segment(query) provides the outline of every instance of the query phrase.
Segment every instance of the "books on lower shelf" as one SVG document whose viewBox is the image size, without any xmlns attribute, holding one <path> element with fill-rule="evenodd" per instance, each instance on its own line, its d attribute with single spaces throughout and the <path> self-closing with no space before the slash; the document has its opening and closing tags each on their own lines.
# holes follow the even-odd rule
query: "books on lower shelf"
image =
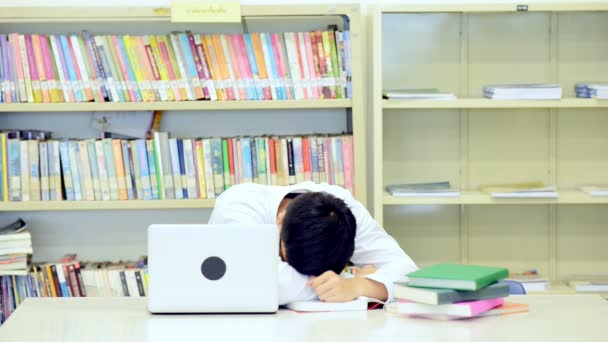
<svg viewBox="0 0 608 342">
<path fill-rule="evenodd" d="M 590 195 L 595 197 L 608 196 L 608 184 L 598 184 L 594 185 L 587 185 L 580 187 L 580 190 Z"/>
<path fill-rule="evenodd" d="M 503 85 L 488 85 L 483 87 L 484 97 L 496 100 L 559 100 L 562 96 L 562 87 L 558 84 L 507 84 Z"/>
<path fill-rule="evenodd" d="M 477 317 L 487 315 L 495 315 L 527 311 L 527 306 L 514 303 L 506 302 L 504 298 L 509 297 L 509 284 L 497 282 L 508 275 L 508 270 L 503 268 L 471 265 L 451 264 L 437 264 L 408 274 L 409 281 L 395 283 L 394 296 L 397 300 L 386 304 L 386 311 L 396 314 L 435 319 L 451 319 Z"/>
<path fill-rule="evenodd" d="M 268 100 L 342 99 L 351 97 L 351 38 L 349 31 L 338 31 L 333 25 L 327 31 L 317 30 L 310 32 L 271 32 L 236 34 L 200 34 L 189 31 L 158 35 L 93 35 L 86 31 L 81 34 L 24 34 L 18 33 L 0 34 L 0 103 L 14 103 L 107 102 L 135 102 L 213 100 L 223 101 Z"/>
<path fill-rule="evenodd" d="M 1 181 L 0 194 L 3 201 L 51 201 L 66 200 L 71 201 L 189 199 L 214 198 L 234 184 L 255 183 L 274 185 L 289 185 L 305 181 L 324 182 L 341 186 L 355 193 L 353 136 L 347 135 L 272 136 L 214 138 L 173 138 L 166 132 L 155 132 L 152 139 L 137 139 L 129 140 L 112 138 L 77 140 L 24 140 L 18 132 L 1 132 L 0 157 Z"/>
<path fill-rule="evenodd" d="M 480 191 L 489 194 L 495 198 L 555 198 L 560 197 L 555 186 L 546 186 L 541 182 L 524 182 L 522 183 L 511 183 L 503 184 L 483 185 L 479 187 Z"/>
<path fill-rule="evenodd" d="M 577 98 L 589 98 L 604 99 L 608 99 L 608 83 L 604 82 L 581 82 L 576 84 L 575 85 L 575 92 Z"/>
<path fill-rule="evenodd" d="M 457 99 L 455 95 L 451 93 L 442 93 L 439 89 L 433 88 L 425 88 L 421 89 L 414 89 L 392 90 L 383 90 L 383 98 L 391 100 L 455 100 Z"/>
<path fill-rule="evenodd" d="M 460 196 L 460 191 L 452 188 L 449 181 L 445 181 L 443 182 L 419 183 L 396 184 L 387 186 L 387 190 L 393 197 L 456 197 Z"/>
<path fill-rule="evenodd" d="M 56 263 L 34 264 L 29 271 L 23 275 L 0 276 L 0 324 L 8 319 L 17 307 L 27 298 L 60 297 L 145 297 L 148 292 L 148 274 L 144 258 L 138 262 L 98 263 L 82 263 L 70 258 Z"/>
</svg>

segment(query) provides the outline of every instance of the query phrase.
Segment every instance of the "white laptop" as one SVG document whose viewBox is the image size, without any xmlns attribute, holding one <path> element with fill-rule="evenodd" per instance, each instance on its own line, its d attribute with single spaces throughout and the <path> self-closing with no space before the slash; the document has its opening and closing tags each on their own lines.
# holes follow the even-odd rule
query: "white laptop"
<svg viewBox="0 0 608 342">
<path fill-rule="evenodd" d="M 279 238 L 277 226 L 273 225 L 242 224 L 236 225 L 174 224 L 154 224 L 148 228 L 148 266 L 149 275 L 148 308 L 151 313 L 263 313 L 276 312 L 278 308 L 278 280 L 277 271 Z"/>
</svg>

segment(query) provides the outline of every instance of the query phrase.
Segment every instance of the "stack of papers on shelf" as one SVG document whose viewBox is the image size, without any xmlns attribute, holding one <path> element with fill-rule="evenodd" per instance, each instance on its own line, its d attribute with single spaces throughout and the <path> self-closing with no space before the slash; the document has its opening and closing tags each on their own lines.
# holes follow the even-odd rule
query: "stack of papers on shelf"
<svg viewBox="0 0 608 342">
<path fill-rule="evenodd" d="M 516 281 L 522 284 L 526 292 L 539 292 L 548 291 L 550 288 L 550 284 L 549 279 L 545 277 L 541 277 L 536 271 L 531 272 L 527 271 L 522 273 L 511 273 L 507 279 L 508 280 Z"/>
<path fill-rule="evenodd" d="M 604 185 L 591 185 L 581 186 L 580 190 L 592 196 L 608 196 L 608 184 Z"/>
<path fill-rule="evenodd" d="M 593 292 L 591 293 L 600 292 L 608 292 L 608 279 L 604 280 L 584 281 L 570 281 L 569 286 L 573 288 L 578 292 Z"/>
<path fill-rule="evenodd" d="M 390 100 L 455 100 L 456 96 L 451 93 L 441 93 L 438 89 L 432 88 L 427 89 L 415 89 L 393 90 L 383 90 L 383 97 Z"/>
<path fill-rule="evenodd" d="M 546 186 L 541 182 L 529 182 L 527 183 L 516 183 L 492 185 L 486 185 L 480 186 L 480 191 L 489 194 L 495 198 L 555 198 L 560 197 L 555 186 Z"/>
<path fill-rule="evenodd" d="M 500 100 L 559 100 L 562 96 L 562 89 L 560 85 L 556 84 L 509 84 L 507 85 L 492 85 L 484 86 L 483 90 L 484 92 L 484 96 L 491 99 Z"/>
<path fill-rule="evenodd" d="M 604 99 L 608 99 L 608 83 L 594 82 L 582 82 L 575 85 L 576 98 L 591 98 Z"/>
<path fill-rule="evenodd" d="M 27 225 L 23 220 L 20 219 L 6 226 L 0 228 L 0 275 L 26 275 L 29 267 L 28 265 L 29 257 L 33 252 L 32 248 L 31 235 L 26 229 Z"/>
<path fill-rule="evenodd" d="M 420 183 L 397 184 L 388 186 L 387 190 L 393 197 L 456 197 L 460 196 L 460 191 L 455 189 L 451 188 L 450 182 L 444 182 Z"/>
</svg>

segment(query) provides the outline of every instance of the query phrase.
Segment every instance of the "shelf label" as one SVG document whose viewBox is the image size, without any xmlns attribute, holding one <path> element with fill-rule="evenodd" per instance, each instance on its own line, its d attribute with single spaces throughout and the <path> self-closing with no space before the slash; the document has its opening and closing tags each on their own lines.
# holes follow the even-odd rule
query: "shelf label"
<svg viewBox="0 0 608 342">
<path fill-rule="evenodd" d="M 189 0 L 173 0 L 171 10 L 171 22 L 196 23 L 220 23 L 241 22 L 241 6 L 239 1 L 228 1 L 216 2 Z"/>
<path fill-rule="evenodd" d="M 523 11 L 527 12 L 528 10 L 528 5 L 517 5 L 516 7 L 517 11 L 522 11 L 523 13 Z"/>
</svg>

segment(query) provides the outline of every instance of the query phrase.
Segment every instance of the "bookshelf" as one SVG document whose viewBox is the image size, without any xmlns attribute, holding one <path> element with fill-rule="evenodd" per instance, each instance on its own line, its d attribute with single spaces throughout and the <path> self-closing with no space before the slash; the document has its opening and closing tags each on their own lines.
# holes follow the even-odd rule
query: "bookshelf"
<svg viewBox="0 0 608 342">
<path fill-rule="evenodd" d="M 607 198 L 590 196 L 577 190 L 581 185 L 605 183 L 608 176 L 608 136 L 607 101 L 575 98 L 574 83 L 587 80 L 608 80 L 608 45 L 604 37 L 608 31 L 608 3 L 603 1 L 503 2 L 415 3 L 377 7 L 374 11 L 370 36 L 373 71 L 373 144 L 371 153 L 374 167 L 373 176 L 372 207 L 377 220 L 396 238 L 407 253 L 422 266 L 438 262 L 458 262 L 506 266 L 515 273 L 534 268 L 553 282 L 554 293 L 574 293 L 562 282 L 572 277 L 605 275 L 608 264 Z M 501 83 L 560 83 L 565 93 L 560 101 L 500 101 L 483 98 L 482 85 Z M 484 184 L 518 182 L 534 179 L 559 188 L 559 199 L 495 199 L 477 189 Z M 460 197 L 393 198 L 385 189 L 390 184 L 447 181 L 462 191 Z M 435 88 L 458 95 L 458 99 L 451 101 L 399 101 L 382 99 L 382 89 Z"/>
<path fill-rule="evenodd" d="M 355 195 L 362 203 L 367 204 L 367 137 L 366 112 L 364 107 L 362 45 L 363 41 L 360 6 L 352 4 L 317 4 L 313 5 L 241 5 L 242 23 L 197 24 L 171 23 L 171 8 L 138 6 L 87 6 L 38 8 L 26 7 L 0 7 L 0 33 L 18 32 L 27 33 L 65 34 L 87 30 L 93 34 L 164 34 L 169 32 L 190 30 L 201 33 L 286 32 L 297 30 L 304 31 L 325 28 L 329 23 L 351 31 L 353 96 L 349 99 L 253 101 L 118 102 L 56 103 L 0 103 L 0 129 L 32 128 L 45 129 L 44 122 L 52 122 L 57 130 L 47 129 L 56 133 L 53 138 L 93 138 L 88 120 L 93 112 L 164 111 L 161 130 L 170 132 L 177 131 L 178 137 L 214 136 L 303 135 L 347 132 L 352 134 L 354 142 Z M 150 223 L 197 223 L 206 222 L 215 203 L 214 199 L 190 200 L 161 200 L 31 202 L 0 202 L 0 210 L 7 221 L 20 216 L 28 221 L 34 237 L 35 261 L 56 260 L 65 252 L 77 252 L 86 260 L 113 259 L 133 260 L 144 254 L 146 249 L 145 230 Z M 99 247 L 90 240 L 100 236 Z M 110 242 L 110 237 L 121 242 Z M 205 121 L 208 116 L 212 122 Z"/>
</svg>

